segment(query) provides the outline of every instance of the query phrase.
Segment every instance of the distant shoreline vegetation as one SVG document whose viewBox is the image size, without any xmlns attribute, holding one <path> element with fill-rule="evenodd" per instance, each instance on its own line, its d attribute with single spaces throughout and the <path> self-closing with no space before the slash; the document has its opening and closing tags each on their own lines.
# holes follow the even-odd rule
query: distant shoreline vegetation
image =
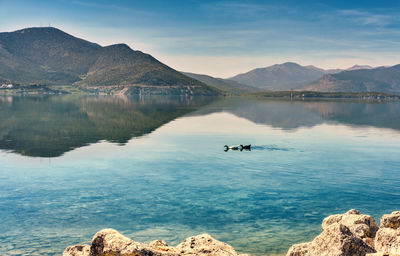
<svg viewBox="0 0 400 256">
<path fill-rule="evenodd" d="M 91 87 L 72 85 L 29 85 L 13 84 L 13 88 L 0 88 L 0 95 L 8 95 L 41 94 L 49 95 L 64 94 L 100 95 L 142 95 L 152 95 L 185 96 L 218 96 L 203 90 L 196 86 L 164 86 L 162 87 L 146 85 L 125 85 L 103 86 L 91 86 Z"/>
<path fill-rule="evenodd" d="M 57 86 L 35 85 L 24 85 L 14 84 L 12 88 L 0 88 L 0 95 L 12 95 L 35 94 L 76 94 L 99 95 L 177 95 L 181 95 L 179 91 L 173 90 L 177 88 L 158 88 L 154 90 L 156 88 L 150 88 L 139 86 L 109 86 L 87 87 L 83 87 L 72 85 Z M 400 95 L 391 94 L 379 92 L 327 92 L 305 91 L 271 91 L 267 92 L 260 92 L 237 95 L 231 94 L 225 94 L 224 97 L 237 96 L 271 99 L 277 98 L 284 99 L 351 99 L 374 100 L 400 100 Z"/>
<path fill-rule="evenodd" d="M 275 98 L 298 99 L 313 98 L 332 99 L 354 99 L 377 100 L 399 100 L 400 96 L 386 93 L 378 92 L 327 92 L 305 91 L 272 91 L 270 92 L 262 92 L 249 94 L 246 96 L 261 98 Z"/>
</svg>

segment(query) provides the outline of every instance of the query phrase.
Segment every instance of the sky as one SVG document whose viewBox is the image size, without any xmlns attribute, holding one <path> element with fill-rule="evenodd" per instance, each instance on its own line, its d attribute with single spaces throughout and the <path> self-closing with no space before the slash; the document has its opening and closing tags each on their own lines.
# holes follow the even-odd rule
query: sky
<svg viewBox="0 0 400 256">
<path fill-rule="evenodd" d="M 211 75 L 225 78 L 257 68 L 290 61 L 305 65 L 312 65 L 322 68 L 347 68 L 355 64 L 376 66 L 400 64 L 400 0 L 362 0 L 337 0 L 333 1 L 321 0 L 271 0 L 267 1 L 227 0 L 216 1 L 206 0 L 87 0 L 0 0 L 0 32 L 7 32 L 29 27 L 53 26 L 73 35 L 105 46 L 118 43 L 126 43 L 133 49 L 148 53 L 177 70 Z"/>
</svg>

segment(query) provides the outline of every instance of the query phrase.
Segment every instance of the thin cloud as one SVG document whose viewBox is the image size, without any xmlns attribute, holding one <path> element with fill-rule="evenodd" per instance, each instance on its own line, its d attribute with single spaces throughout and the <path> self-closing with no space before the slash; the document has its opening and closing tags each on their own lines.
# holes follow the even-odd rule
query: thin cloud
<svg viewBox="0 0 400 256">
<path fill-rule="evenodd" d="M 211 3 L 207 3 L 202 6 L 206 11 L 214 14 L 232 17 L 238 18 L 243 21 L 246 20 L 256 20 L 263 19 L 263 17 L 268 16 L 272 14 L 283 13 L 287 14 L 295 12 L 295 9 L 282 5 L 263 4 L 249 3 L 244 3 L 240 1 L 222 1 L 224 2 Z"/>
<path fill-rule="evenodd" d="M 379 14 L 374 14 L 369 12 L 352 9 L 350 10 L 341 10 L 338 12 L 340 16 L 352 21 L 357 24 L 362 25 L 366 25 L 385 26 L 398 22 L 399 17 L 397 15 Z"/>
</svg>

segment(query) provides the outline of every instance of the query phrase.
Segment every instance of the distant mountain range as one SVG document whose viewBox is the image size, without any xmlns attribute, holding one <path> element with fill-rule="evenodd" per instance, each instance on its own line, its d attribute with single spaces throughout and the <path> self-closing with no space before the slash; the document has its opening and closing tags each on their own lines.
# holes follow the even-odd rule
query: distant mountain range
<svg viewBox="0 0 400 256">
<path fill-rule="evenodd" d="M 304 88 L 305 90 L 325 92 L 384 92 L 394 94 L 400 94 L 400 65 L 389 67 L 382 67 L 366 69 L 360 69 L 345 71 L 335 74 L 327 74 L 318 80 L 309 85 Z"/>
<path fill-rule="evenodd" d="M 125 44 L 118 44 L 104 47 L 75 37 L 53 27 L 44 27 L 40 28 L 28 28 L 12 32 L 6 32 L 0 33 L 0 83 L 13 83 L 25 86 L 29 85 L 58 86 L 71 85 L 93 91 L 109 93 L 130 94 L 153 94 L 204 95 L 218 95 L 223 94 L 238 95 L 262 91 L 308 90 L 326 92 L 368 92 L 375 91 L 396 94 L 400 94 L 400 66 L 374 68 L 366 65 L 356 65 L 345 70 L 339 69 L 324 70 L 312 65 L 304 66 L 291 62 L 255 69 L 228 79 L 216 78 L 210 76 L 191 73 L 179 72 L 160 62 L 149 54 L 133 50 Z"/>
<path fill-rule="evenodd" d="M 380 67 L 374 68 L 367 65 L 355 65 L 345 70 L 337 69 L 324 70 L 313 66 L 302 66 L 296 63 L 288 62 L 287 63 L 279 64 L 264 68 L 260 68 L 252 70 L 246 73 L 235 76 L 229 79 L 234 81 L 268 91 L 306 90 L 325 92 L 382 92 L 394 94 L 400 94 L 400 65 L 389 67 Z"/>
<path fill-rule="evenodd" d="M 355 65 L 351 67 L 345 70 L 349 71 L 355 70 L 366 69 L 373 69 L 373 67 L 368 65 Z M 344 71 L 343 69 L 342 71 Z"/>
<path fill-rule="evenodd" d="M 7 81 L 27 85 L 31 84 L 50 85 L 74 85 L 86 87 L 101 86 L 121 86 L 121 88 L 140 87 L 145 89 L 152 88 L 171 91 L 175 94 L 193 94 L 216 95 L 218 91 L 169 67 L 147 54 L 133 50 L 124 44 L 120 44 L 104 47 L 72 36 L 58 29 L 50 27 L 43 28 L 29 28 L 11 32 L 0 33 L 0 81 Z"/>
</svg>

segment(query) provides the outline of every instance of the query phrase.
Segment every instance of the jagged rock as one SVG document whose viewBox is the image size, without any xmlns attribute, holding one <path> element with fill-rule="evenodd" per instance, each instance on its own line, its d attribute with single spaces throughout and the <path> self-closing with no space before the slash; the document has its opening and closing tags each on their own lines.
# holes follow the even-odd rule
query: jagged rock
<svg viewBox="0 0 400 256">
<path fill-rule="evenodd" d="M 168 245 L 165 241 L 161 240 L 155 240 L 151 242 L 150 241 L 149 246 L 156 248 L 161 247 L 168 247 Z"/>
<path fill-rule="evenodd" d="M 382 216 L 380 221 L 381 223 L 381 228 L 387 228 L 398 229 L 400 226 L 400 211 L 395 211 L 390 214 L 386 214 Z"/>
<path fill-rule="evenodd" d="M 214 239 L 210 235 L 206 234 L 201 234 L 201 235 L 190 237 L 186 239 L 180 244 L 176 248 L 181 254 L 185 255 L 208 256 L 224 256 L 239 255 L 231 246 L 227 244 Z M 244 254 L 240 256 L 245 256 Z"/>
<path fill-rule="evenodd" d="M 104 229 L 95 234 L 92 240 L 92 245 L 83 245 L 69 247 L 64 251 L 63 256 L 247 256 L 243 254 L 240 255 L 230 246 L 213 238 L 209 234 L 204 234 L 187 238 L 182 243 L 175 247 L 168 246 L 165 241 L 157 240 L 150 243 L 149 245 L 133 241 L 113 229 Z"/>
<path fill-rule="evenodd" d="M 400 229 L 384 228 L 380 228 L 376 235 L 375 242 L 375 249 L 379 252 L 390 255 L 400 255 Z"/>
<path fill-rule="evenodd" d="M 309 243 L 303 243 L 295 244 L 290 247 L 288 251 L 287 256 L 305 256 L 312 255 L 312 249 L 311 242 L 307 242 Z"/>
<path fill-rule="evenodd" d="M 173 247 L 169 247 L 159 250 L 159 247 L 154 247 L 142 243 L 136 242 L 124 236 L 117 231 L 113 229 L 104 229 L 95 234 L 92 240 L 91 251 L 91 256 L 105 256 L 108 254 L 114 255 L 112 254 L 119 253 L 116 255 L 137 256 L 142 256 L 151 255 L 158 256 L 165 255 L 163 256 L 175 255 L 170 253 L 175 251 Z"/>
<path fill-rule="evenodd" d="M 364 256 L 368 253 L 375 252 L 373 248 L 367 244 L 360 238 L 352 233 L 348 227 L 342 224 L 336 223 L 327 226 L 320 235 L 319 235 L 311 242 L 294 245 L 288 250 L 287 256 L 315 256 L 319 255 L 330 256 Z"/>
<path fill-rule="evenodd" d="M 101 255 L 107 253 L 117 251 L 123 254 L 132 253 L 134 248 L 136 250 L 136 243 L 132 240 L 124 236 L 115 230 L 111 229 L 104 229 L 95 234 L 92 240 L 91 251 L 91 255 Z"/>
<path fill-rule="evenodd" d="M 63 256 L 89 256 L 90 252 L 90 246 L 88 245 L 75 245 L 77 246 L 73 246 L 67 247 L 63 254 Z"/>
<path fill-rule="evenodd" d="M 365 239 L 366 242 L 370 242 L 367 238 L 374 238 L 376 233 L 378 229 L 378 226 L 374 218 L 368 215 L 360 214 L 357 210 L 353 209 L 343 214 L 338 214 L 330 216 L 324 219 L 322 225 L 322 229 L 324 230 L 332 224 L 337 223 L 344 225 L 349 228 L 352 233 L 360 238 Z"/>
</svg>

